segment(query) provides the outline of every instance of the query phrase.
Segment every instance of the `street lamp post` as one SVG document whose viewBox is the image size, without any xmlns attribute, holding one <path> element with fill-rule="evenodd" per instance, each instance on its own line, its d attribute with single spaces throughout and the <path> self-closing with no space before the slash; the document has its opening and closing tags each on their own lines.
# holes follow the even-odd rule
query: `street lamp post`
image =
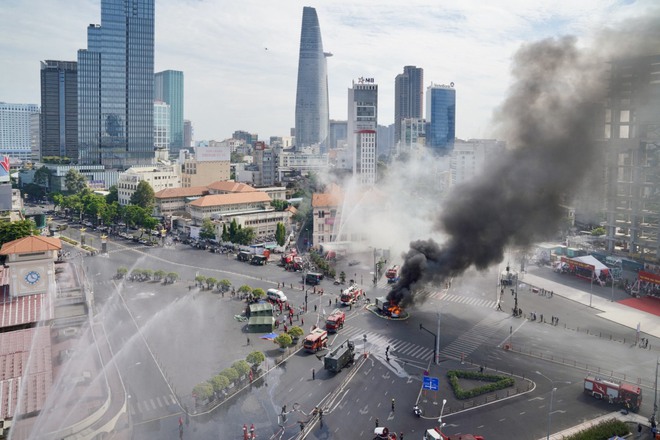
<svg viewBox="0 0 660 440">
<path fill-rule="evenodd" d="M 551 394 L 550 405 L 548 413 L 548 420 L 547 435 L 546 440 L 550 440 L 551 420 L 552 412 L 554 395 L 557 389 L 556 387 L 553 387 Z"/>
<path fill-rule="evenodd" d="M 439 340 L 440 318 L 440 313 L 438 313 L 438 334 L 435 333 L 425 328 L 424 328 L 422 323 L 419 324 L 420 330 L 423 330 L 434 336 L 434 357 L 436 365 L 440 364 L 439 363 Z"/>
<path fill-rule="evenodd" d="M 548 413 L 547 436 L 546 440 L 550 440 L 551 424 L 551 419 L 553 408 L 554 395 L 557 389 L 554 385 L 558 382 L 551 379 L 539 371 L 535 371 L 535 373 L 543 377 L 550 382 L 553 386 L 551 393 L 550 404 Z M 572 382 L 567 381 L 563 382 L 559 380 L 559 383 L 565 383 L 569 384 Z"/>
</svg>

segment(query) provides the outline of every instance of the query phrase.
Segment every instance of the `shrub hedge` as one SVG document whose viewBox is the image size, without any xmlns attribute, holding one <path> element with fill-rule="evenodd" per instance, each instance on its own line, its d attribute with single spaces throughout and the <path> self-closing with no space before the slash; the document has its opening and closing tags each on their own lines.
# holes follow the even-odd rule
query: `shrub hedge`
<svg viewBox="0 0 660 440">
<path fill-rule="evenodd" d="M 514 379 L 510 377 L 481 373 L 473 371 L 452 370 L 447 372 L 448 379 L 456 398 L 460 400 L 471 398 L 484 394 L 500 390 L 515 385 Z M 462 389 L 459 382 L 460 378 L 490 382 L 482 386 L 473 388 L 469 390 Z"/>
<path fill-rule="evenodd" d="M 606 440 L 614 436 L 620 436 L 622 437 L 628 434 L 630 430 L 625 422 L 617 419 L 608 419 L 590 428 L 585 429 L 565 438 L 565 440 Z"/>
</svg>

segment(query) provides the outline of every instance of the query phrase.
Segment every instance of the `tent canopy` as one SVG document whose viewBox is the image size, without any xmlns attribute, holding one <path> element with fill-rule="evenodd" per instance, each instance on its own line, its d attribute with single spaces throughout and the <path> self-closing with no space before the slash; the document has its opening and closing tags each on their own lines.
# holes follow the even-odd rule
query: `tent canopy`
<svg viewBox="0 0 660 440">
<path fill-rule="evenodd" d="M 609 268 L 594 257 L 590 255 L 586 255 L 588 256 L 584 256 L 572 258 L 572 260 L 580 262 L 586 264 L 594 266 L 596 276 L 600 276 L 602 272 L 609 273 Z"/>
</svg>

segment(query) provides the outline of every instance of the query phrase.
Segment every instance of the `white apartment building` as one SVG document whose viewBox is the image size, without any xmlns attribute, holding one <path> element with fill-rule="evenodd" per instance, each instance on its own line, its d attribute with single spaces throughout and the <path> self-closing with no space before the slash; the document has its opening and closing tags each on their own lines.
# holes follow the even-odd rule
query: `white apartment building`
<svg viewBox="0 0 660 440">
<path fill-rule="evenodd" d="M 155 193 L 164 189 L 181 187 L 181 173 L 178 165 L 160 163 L 152 166 L 135 166 L 130 168 L 120 175 L 117 184 L 119 205 L 128 205 L 133 194 L 141 181 L 145 181 L 149 183 Z"/>
<path fill-rule="evenodd" d="M 505 147 L 505 142 L 490 139 L 471 139 L 466 141 L 456 139 L 450 161 L 451 186 L 474 179 L 481 172 L 488 162 L 490 158 L 494 157 L 504 151 Z"/>
</svg>

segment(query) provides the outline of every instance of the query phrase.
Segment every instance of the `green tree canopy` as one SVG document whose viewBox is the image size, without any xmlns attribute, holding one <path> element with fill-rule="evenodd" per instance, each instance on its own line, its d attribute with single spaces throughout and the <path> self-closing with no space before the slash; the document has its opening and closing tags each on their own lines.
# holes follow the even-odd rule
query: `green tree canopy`
<svg viewBox="0 0 660 440">
<path fill-rule="evenodd" d="M 286 238 L 286 232 L 284 224 L 280 222 L 278 222 L 276 228 L 275 239 L 277 243 L 279 246 L 283 246 L 285 244 Z"/>
<path fill-rule="evenodd" d="M 274 340 L 274 342 L 278 344 L 281 348 L 285 348 L 291 345 L 292 343 L 292 337 L 287 333 L 281 333 L 281 334 L 277 336 Z"/>
<path fill-rule="evenodd" d="M 27 219 L 28 220 L 23 220 L 11 222 L 0 222 L 0 245 L 31 235 L 37 235 L 40 234 L 33 220 Z"/>
<path fill-rule="evenodd" d="M 114 202 L 118 202 L 119 201 L 118 196 L 118 190 L 116 185 L 112 185 L 109 189 L 109 193 L 105 196 L 106 200 L 106 203 L 110 204 Z"/>
<path fill-rule="evenodd" d="M 257 298 L 261 298 L 265 296 L 266 295 L 265 291 L 261 288 L 254 288 L 256 289 L 252 290 L 252 295 Z"/>
<path fill-rule="evenodd" d="M 248 245 L 252 243 L 256 237 L 256 233 L 254 229 L 250 227 L 244 228 L 239 228 L 232 241 L 239 244 L 244 245 Z"/>
<path fill-rule="evenodd" d="M 155 199 L 154 192 L 152 187 L 148 182 L 143 180 L 139 182 L 137 187 L 130 199 L 130 204 L 136 205 L 142 207 L 150 214 L 153 210 Z"/>
<path fill-rule="evenodd" d="M 224 369 L 220 374 L 224 376 L 228 379 L 230 383 L 235 381 L 239 378 L 239 374 L 237 370 L 232 367 L 231 367 Z"/>
<path fill-rule="evenodd" d="M 289 206 L 288 202 L 284 200 L 280 200 L 276 199 L 271 201 L 271 206 L 277 211 L 283 211 Z"/>
<path fill-rule="evenodd" d="M 202 224 L 199 234 L 199 237 L 204 240 L 210 240 L 216 238 L 215 228 L 214 224 L 210 218 L 204 218 Z"/>
<path fill-rule="evenodd" d="M 208 382 L 204 382 L 196 385 L 195 386 L 192 391 L 193 396 L 201 400 L 206 400 L 210 398 L 213 394 L 214 388 L 212 384 Z"/>
<path fill-rule="evenodd" d="M 241 377 L 249 373 L 250 367 L 248 363 L 244 360 L 240 360 L 233 363 L 232 366 L 239 374 Z"/>
<path fill-rule="evenodd" d="M 258 365 L 265 361 L 265 355 L 260 351 L 254 351 L 247 355 L 246 360 L 249 363 L 253 365 Z"/>
<path fill-rule="evenodd" d="M 50 178 L 52 174 L 50 169 L 44 165 L 36 170 L 33 179 L 34 183 L 40 186 L 45 187 L 49 187 Z"/>
<path fill-rule="evenodd" d="M 65 185 L 68 191 L 72 193 L 79 193 L 83 191 L 83 189 L 87 188 L 87 180 L 85 176 L 80 173 L 75 169 L 70 169 L 67 173 L 65 177 Z"/>
</svg>

